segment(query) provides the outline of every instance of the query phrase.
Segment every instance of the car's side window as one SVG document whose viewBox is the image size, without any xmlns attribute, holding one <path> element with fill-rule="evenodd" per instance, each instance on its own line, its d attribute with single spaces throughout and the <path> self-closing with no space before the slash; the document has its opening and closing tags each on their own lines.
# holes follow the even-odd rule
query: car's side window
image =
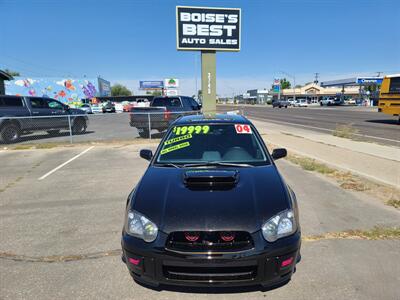
<svg viewBox="0 0 400 300">
<path fill-rule="evenodd" d="M 45 100 L 41 98 L 29 98 L 30 103 L 32 108 L 39 109 L 48 108 L 47 104 Z"/>
<path fill-rule="evenodd" d="M 192 98 L 188 98 L 190 100 L 192 107 L 195 107 L 193 108 L 199 109 L 199 104 Z"/>
<path fill-rule="evenodd" d="M 47 106 L 51 109 L 57 109 L 61 110 L 63 109 L 63 105 L 59 102 L 54 100 L 46 100 L 47 102 Z"/>
</svg>

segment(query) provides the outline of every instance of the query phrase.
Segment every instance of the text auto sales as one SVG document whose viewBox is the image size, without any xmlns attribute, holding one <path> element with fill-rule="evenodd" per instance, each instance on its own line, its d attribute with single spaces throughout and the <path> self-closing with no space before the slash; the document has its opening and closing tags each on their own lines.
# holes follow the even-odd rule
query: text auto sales
<svg viewBox="0 0 400 300">
<path fill-rule="evenodd" d="M 225 38 L 234 36 L 234 31 L 238 29 L 238 15 L 236 14 L 201 13 L 197 13 L 181 12 L 179 17 L 182 24 L 182 35 L 181 44 L 196 45 L 200 44 L 221 45 L 238 45 L 238 39 L 234 38 Z M 201 36 L 208 37 L 210 38 L 201 38 Z M 189 36 L 197 36 L 192 38 Z M 224 23 L 222 24 L 215 24 L 217 23 Z M 212 24 L 206 24 L 208 23 L 214 23 Z M 190 23 L 183 23 L 188 22 Z"/>
</svg>

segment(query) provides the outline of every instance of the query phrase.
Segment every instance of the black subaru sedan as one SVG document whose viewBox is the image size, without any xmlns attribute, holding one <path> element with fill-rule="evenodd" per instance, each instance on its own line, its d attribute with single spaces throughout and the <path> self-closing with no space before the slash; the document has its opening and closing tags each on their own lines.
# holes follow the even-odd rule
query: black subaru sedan
<svg viewBox="0 0 400 300">
<path fill-rule="evenodd" d="M 265 287 L 280 285 L 289 281 L 300 258 L 301 236 L 298 211 L 295 194 L 286 184 L 273 161 L 286 155 L 286 149 L 276 149 L 270 154 L 253 124 L 243 116 L 221 114 L 212 116 L 194 115 L 180 118 L 172 124 L 154 154 L 149 150 L 141 150 L 140 156 L 150 161 L 149 166 L 142 178 L 128 198 L 122 234 L 123 260 L 133 278 L 137 281 L 155 287 L 161 284 L 192 286 L 232 286 L 261 285 Z"/>
</svg>

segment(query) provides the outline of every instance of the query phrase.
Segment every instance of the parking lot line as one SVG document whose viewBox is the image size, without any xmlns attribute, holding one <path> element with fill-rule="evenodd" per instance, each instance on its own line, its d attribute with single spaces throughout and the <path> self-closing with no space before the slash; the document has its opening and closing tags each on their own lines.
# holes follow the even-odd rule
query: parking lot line
<svg viewBox="0 0 400 300">
<path fill-rule="evenodd" d="M 58 166 L 50 171 L 39 178 L 38 179 L 38 180 L 42 180 L 49 176 L 50 175 L 63 167 L 74 160 L 81 156 L 95 147 L 96 146 L 91 146 L 67 161 Z"/>
</svg>

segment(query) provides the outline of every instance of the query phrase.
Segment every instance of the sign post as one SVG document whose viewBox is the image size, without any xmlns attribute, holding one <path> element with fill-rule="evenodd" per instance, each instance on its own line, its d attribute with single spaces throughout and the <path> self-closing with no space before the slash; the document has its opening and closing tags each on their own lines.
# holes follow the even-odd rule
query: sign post
<svg viewBox="0 0 400 300">
<path fill-rule="evenodd" d="M 241 10 L 236 8 L 189 7 L 185 6 L 176 6 L 176 13 L 177 39 L 177 50 L 194 50 L 201 51 L 201 61 L 202 83 L 201 81 L 203 104 L 203 112 L 212 113 L 216 112 L 216 51 L 240 51 L 240 32 Z"/>
<path fill-rule="evenodd" d="M 203 106 L 202 108 L 204 112 L 216 112 L 216 51 L 201 51 L 201 60 L 202 64 L 201 69 L 201 78 L 202 78 L 201 82 L 202 92 Z"/>
</svg>

